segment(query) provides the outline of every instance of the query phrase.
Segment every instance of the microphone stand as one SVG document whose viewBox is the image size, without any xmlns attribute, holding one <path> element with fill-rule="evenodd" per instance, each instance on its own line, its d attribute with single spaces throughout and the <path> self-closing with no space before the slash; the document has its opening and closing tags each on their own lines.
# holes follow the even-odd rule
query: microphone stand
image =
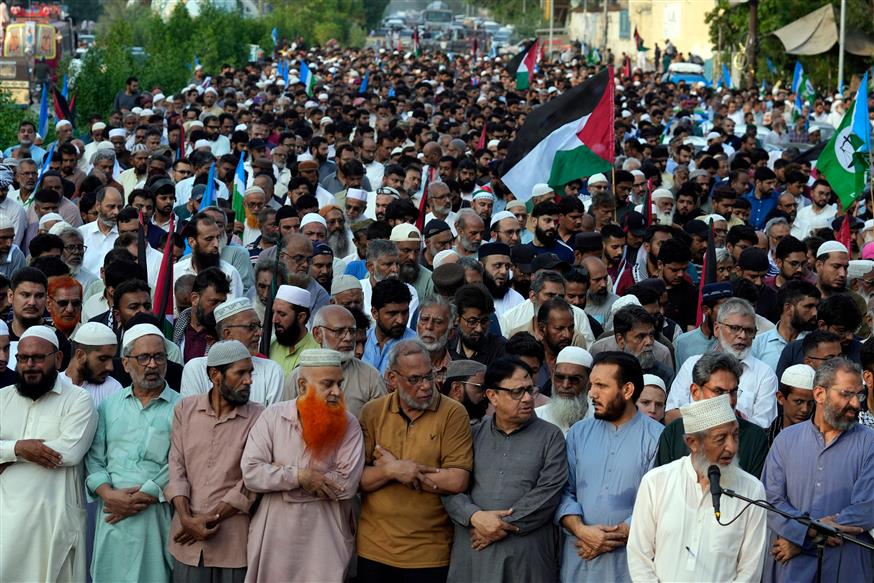
<svg viewBox="0 0 874 583">
<path fill-rule="evenodd" d="M 722 488 L 721 492 L 727 496 L 746 502 L 782 516 L 787 519 L 795 521 L 815 531 L 816 535 L 812 540 L 817 549 L 817 558 L 816 583 L 821 583 L 823 562 L 824 548 L 829 537 L 836 537 L 846 542 L 850 542 L 860 547 L 868 549 L 874 552 L 874 546 L 853 536 L 843 533 L 835 528 L 814 520 L 808 514 L 794 515 L 784 511 L 767 502 L 748 498 L 729 489 Z"/>
</svg>

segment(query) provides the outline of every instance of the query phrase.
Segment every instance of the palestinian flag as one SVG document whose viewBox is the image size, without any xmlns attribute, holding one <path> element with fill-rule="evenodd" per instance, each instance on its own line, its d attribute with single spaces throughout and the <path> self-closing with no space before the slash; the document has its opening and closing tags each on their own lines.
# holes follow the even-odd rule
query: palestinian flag
<svg viewBox="0 0 874 583">
<path fill-rule="evenodd" d="M 644 41 L 640 35 L 638 31 L 636 25 L 633 34 L 637 52 L 644 52 L 650 49 L 644 46 Z"/>
<path fill-rule="evenodd" d="M 556 188 L 573 180 L 599 173 L 610 173 L 614 159 L 614 84 L 612 67 L 606 67 L 580 85 L 533 110 L 510 146 L 502 168 L 502 181 L 519 200 L 526 201 L 531 197 L 532 187 L 538 183 L 546 183 Z"/>
<path fill-rule="evenodd" d="M 246 187 L 247 180 L 246 178 L 245 163 L 246 151 L 241 152 L 239 161 L 235 171 L 233 186 L 232 205 L 236 217 L 241 217 L 240 222 L 244 222 L 246 214 L 245 215 L 244 194 Z"/>
<path fill-rule="evenodd" d="M 535 71 L 535 67 L 540 53 L 539 48 L 540 42 L 538 37 L 524 50 L 513 58 L 507 65 L 507 69 L 511 76 L 516 77 L 516 90 L 524 90 L 528 88 Z"/>
<path fill-rule="evenodd" d="M 853 202 L 863 194 L 866 183 L 869 163 L 867 154 L 863 153 L 865 138 L 856 133 L 853 122 L 856 107 L 859 103 L 857 98 L 846 114 L 833 135 L 823 149 L 816 162 L 816 169 L 828 182 L 839 199 L 842 209 L 848 209 Z"/>
</svg>

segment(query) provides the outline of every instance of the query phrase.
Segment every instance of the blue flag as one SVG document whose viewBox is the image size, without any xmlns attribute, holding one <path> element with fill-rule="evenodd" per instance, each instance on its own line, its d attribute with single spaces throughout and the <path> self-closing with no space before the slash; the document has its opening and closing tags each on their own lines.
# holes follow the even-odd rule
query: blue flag
<svg viewBox="0 0 874 583">
<path fill-rule="evenodd" d="M 283 63 L 282 70 L 282 77 L 286 87 L 288 86 L 289 76 L 289 64 L 287 60 L 283 60 L 282 63 Z"/>
<path fill-rule="evenodd" d="M 68 99 L 69 83 L 68 76 L 66 73 L 63 77 L 62 87 L 61 94 L 64 98 L 64 99 Z"/>
<path fill-rule="evenodd" d="M 359 88 L 358 93 L 365 93 L 367 90 L 367 88 L 369 80 L 369 72 L 365 72 L 365 74 L 362 80 Z"/>
<path fill-rule="evenodd" d="M 49 170 L 52 157 L 54 153 L 57 142 L 53 142 L 49 150 L 45 155 L 42 167 L 39 171 L 37 181 L 35 186 L 33 192 L 37 192 L 40 188 L 42 177 Z M 32 203 L 35 197 L 31 196 L 25 205 Z"/>
<path fill-rule="evenodd" d="M 273 41 L 274 47 L 278 46 L 278 42 L 279 38 L 278 35 L 278 31 L 276 27 L 273 27 L 271 33 L 271 37 Z"/>
<path fill-rule="evenodd" d="M 868 77 L 868 72 L 866 71 L 857 91 L 853 113 L 852 126 L 852 132 L 861 138 L 863 143 L 858 150 L 860 152 L 871 152 L 871 128 L 869 120 L 868 95 L 867 93 Z"/>
<path fill-rule="evenodd" d="M 42 138 L 45 139 L 47 135 L 48 127 L 48 80 L 43 85 L 41 98 L 39 118 L 37 131 Z"/>
<path fill-rule="evenodd" d="M 216 165 L 214 161 L 209 168 L 208 179 L 205 192 L 200 205 L 199 210 L 201 211 L 213 205 L 215 200 L 215 179 L 214 181 Z"/>
<path fill-rule="evenodd" d="M 389 90 L 387 95 L 389 96 L 387 97 L 395 97 L 396 95 L 395 88 L 393 85 Z"/>
<path fill-rule="evenodd" d="M 793 79 L 791 88 L 791 92 L 798 93 L 802 80 L 804 73 L 803 68 L 800 61 L 796 61 L 793 75 Z"/>
<path fill-rule="evenodd" d="M 722 65 L 722 74 L 723 82 L 727 88 L 731 89 L 733 86 L 731 75 L 727 66 L 724 62 Z"/>
<path fill-rule="evenodd" d="M 767 57 L 766 60 L 767 68 L 769 72 L 773 75 L 777 75 L 777 69 L 770 57 Z"/>
</svg>

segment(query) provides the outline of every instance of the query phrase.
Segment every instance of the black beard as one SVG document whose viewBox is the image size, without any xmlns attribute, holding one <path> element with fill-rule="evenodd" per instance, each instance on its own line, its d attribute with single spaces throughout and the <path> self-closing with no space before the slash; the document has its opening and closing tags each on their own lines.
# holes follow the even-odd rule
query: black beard
<svg viewBox="0 0 874 583">
<path fill-rule="evenodd" d="M 33 384 L 24 381 L 22 374 L 19 380 L 16 384 L 16 388 L 20 395 L 35 401 L 52 389 L 58 376 L 58 371 L 53 369 L 44 375 L 42 381 Z"/>
<path fill-rule="evenodd" d="M 202 253 L 196 250 L 192 250 L 192 261 L 199 271 L 212 267 L 219 267 L 220 261 L 220 257 L 219 253 L 211 254 L 213 253 Z"/>
<path fill-rule="evenodd" d="M 294 320 L 291 326 L 283 331 L 274 330 L 275 337 L 278 343 L 283 346 L 290 346 L 298 339 L 300 331 L 300 325 L 298 321 Z"/>
<path fill-rule="evenodd" d="M 485 270 L 483 274 L 484 281 L 483 281 L 486 287 L 493 297 L 499 299 L 503 299 L 507 294 L 510 288 L 510 284 L 509 280 L 502 285 L 499 286 L 491 275 Z"/>
<path fill-rule="evenodd" d="M 462 192 L 471 192 L 476 185 L 475 179 L 473 180 L 459 180 L 458 182 Z"/>
<path fill-rule="evenodd" d="M 97 378 L 92 372 L 87 365 L 80 370 L 80 374 L 85 382 L 97 385 L 102 384 L 106 379 L 102 381 Z"/>
<path fill-rule="evenodd" d="M 250 401 L 248 396 L 244 398 L 240 397 L 237 392 L 233 390 L 226 384 L 223 381 L 220 387 L 220 395 L 230 404 L 234 406 L 239 406 L 244 405 Z"/>
<path fill-rule="evenodd" d="M 484 398 L 477 404 L 473 403 L 466 392 L 463 392 L 462 404 L 465 408 L 471 420 L 479 420 L 484 417 L 488 409 L 489 403 L 488 399 Z"/>
<path fill-rule="evenodd" d="M 477 341 L 473 341 L 472 339 L 468 338 L 462 333 L 460 333 L 459 338 L 459 342 L 461 343 L 469 349 L 477 351 L 483 347 L 485 343 L 486 339 L 486 333 Z"/>
<path fill-rule="evenodd" d="M 512 287 L 520 294 L 524 297 L 528 297 L 530 290 L 530 281 L 515 280 L 515 278 L 512 282 Z"/>
<path fill-rule="evenodd" d="M 415 282 L 419 276 L 420 268 L 419 264 L 416 262 L 411 263 L 405 263 L 400 265 L 399 270 L 399 279 L 403 282 L 411 284 Z"/>
<path fill-rule="evenodd" d="M 557 230 L 551 230 L 550 234 L 538 227 L 535 227 L 535 236 L 540 243 L 545 247 L 551 247 L 555 244 L 557 235 Z"/>
</svg>

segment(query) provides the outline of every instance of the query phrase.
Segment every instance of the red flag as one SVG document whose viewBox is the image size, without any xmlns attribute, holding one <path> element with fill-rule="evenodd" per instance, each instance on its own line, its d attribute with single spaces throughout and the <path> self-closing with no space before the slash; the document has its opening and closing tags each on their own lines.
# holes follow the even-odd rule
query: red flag
<svg viewBox="0 0 874 583">
<path fill-rule="evenodd" d="M 624 63 L 623 72 L 623 76 L 626 78 L 631 78 L 631 61 L 630 56 L 626 55 Z"/>
<path fill-rule="evenodd" d="M 849 211 L 845 213 L 844 219 L 839 229 L 835 234 L 835 240 L 841 243 L 850 251 L 850 258 L 852 258 L 850 220 L 850 215 Z M 838 202 L 839 206 L 840 202 Z"/>
<path fill-rule="evenodd" d="M 156 282 L 155 297 L 158 300 L 154 306 L 154 311 L 155 315 L 160 317 L 168 315 L 173 316 L 173 304 L 172 300 L 173 288 L 173 261 L 172 257 L 173 243 L 173 239 L 172 235 L 175 231 L 174 221 L 174 217 L 171 213 L 168 235 L 164 250 L 164 254 Z"/>
<path fill-rule="evenodd" d="M 480 137 L 476 148 L 478 151 L 486 148 L 486 123 L 484 122 Z"/>
</svg>

